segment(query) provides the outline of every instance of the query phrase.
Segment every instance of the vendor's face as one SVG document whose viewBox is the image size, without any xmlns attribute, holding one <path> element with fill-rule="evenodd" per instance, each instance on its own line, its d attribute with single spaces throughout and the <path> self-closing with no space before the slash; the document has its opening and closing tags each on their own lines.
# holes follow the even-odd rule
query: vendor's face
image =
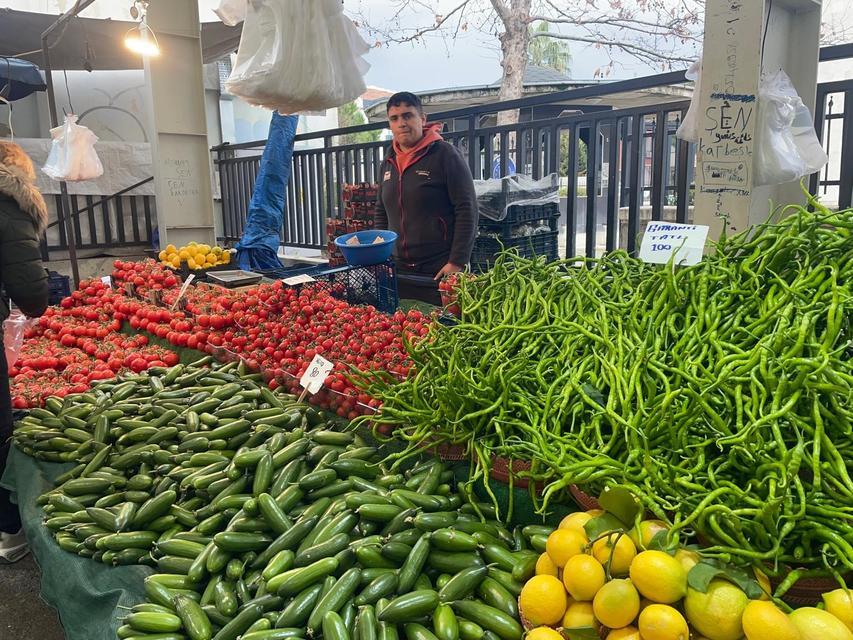
<svg viewBox="0 0 853 640">
<path fill-rule="evenodd" d="M 389 108 L 387 113 L 390 127 L 394 140 L 401 148 L 405 149 L 413 147 L 423 136 L 423 129 L 426 122 L 426 116 L 418 111 L 416 107 L 406 104 L 397 105 Z"/>
</svg>

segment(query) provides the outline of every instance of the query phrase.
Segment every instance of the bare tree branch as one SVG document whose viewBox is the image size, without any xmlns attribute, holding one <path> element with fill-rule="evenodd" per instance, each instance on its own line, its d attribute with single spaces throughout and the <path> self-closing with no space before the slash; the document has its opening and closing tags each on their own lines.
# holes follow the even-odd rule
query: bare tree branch
<svg viewBox="0 0 853 640">
<path fill-rule="evenodd" d="M 504 0 L 490 0 L 492 5 L 502 22 L 507 23 L 510 19 L 510 11 L 509 7 L 505 4 Z"/>
<path fill-rule="evenodd" d="M 403 36 L 393 36 L 390 32 L 378 29 L 370 28 L 371 32 L 382 34 L 384 43 L 403 43 L 415 41 L 420 39 L 427 34 L 441 31 L 454 15 L 463 12 L 466 6 L 470 4 L 473 0 L 464 0 L 448 13 L 443 15 L 436 15 L 435 23 L 431 25 L 413 30 L 413 32 Z M 393 20 L 397 20 L 406 9 L 413 4 L 434 10 L 424 3 L 415 1 L 402 3 L 394 15 Z"/>
<path fill-rule="evenodd" d="M 618 48 L 633 54 L 642 54 L 644 60 L 664 60 L 668 62 L 677 62 L 692 63 L 694 59 L 677 56 L 671 56 L 664 53 L 659 50 L 654 50 L 631 43 L 622 41 L 610 40 L 602 38 L 587 37 L 555 33 L 550 33 L 549 36 L 553 38 L 572 41 L 582 42 L 608 48 Z"/>
</svg>

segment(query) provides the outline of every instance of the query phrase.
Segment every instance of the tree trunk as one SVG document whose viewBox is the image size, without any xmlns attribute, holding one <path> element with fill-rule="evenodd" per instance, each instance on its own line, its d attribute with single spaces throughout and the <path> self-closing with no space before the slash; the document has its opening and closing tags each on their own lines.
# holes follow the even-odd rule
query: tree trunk
<svg viewBox="0 0 853 640">
<path fill-rule="evenodd" d="M 523 80 L 527 62 L 527 53 L 530 36 L 528 29 L 531 0 L 512 0 L 509 12 L 501 18 L 505 31 L 499 36 L 502 53 L 502 78 L 499 96 L 500 101 L 521 98 L 523 94 Z M 498 125 L 518 123 L 519 110 L 499 112 L 497 121 Z"/>
</svg>

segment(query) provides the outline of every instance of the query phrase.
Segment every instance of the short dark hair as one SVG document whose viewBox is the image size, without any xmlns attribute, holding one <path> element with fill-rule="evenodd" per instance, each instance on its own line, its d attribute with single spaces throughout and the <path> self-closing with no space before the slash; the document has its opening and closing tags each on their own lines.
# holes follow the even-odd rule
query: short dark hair
<svg viewBox="0 0 853 640">
<path fill-rule="evenodd" d="M 386 113 L 391 109 L 389 108 L 405 105 L 412 106 L 417 110 L 419 114 L 423 114 L 423 108 L 422 103 L 418 96 L 410 92 L 404 91 L 393 94 L 388 100 L 386 104 Z"/>
</svg>

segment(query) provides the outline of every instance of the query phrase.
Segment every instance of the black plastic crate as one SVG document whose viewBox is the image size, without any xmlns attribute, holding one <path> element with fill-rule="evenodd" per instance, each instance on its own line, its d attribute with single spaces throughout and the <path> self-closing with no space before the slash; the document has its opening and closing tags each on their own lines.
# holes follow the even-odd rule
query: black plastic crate
<svg viewBox="0 0 853 640">
<path fill-rule="evenodd" d="M 391 261 L 382 264 L 363 266 L 345 266 L 315 270 L 308 273 L 315 281 L 301 286 L 319 287 L 328 291 L 335 297 L 354 305 L 372 305 L 382 312 L 391 314 L 396 311 L 399 305 L 395 265 Z"/>
<path fill-rule="evenodd" d="M 558 231 L 560 213 L 557 207 L 537 207 L 538 211 L 525 214 L 519 221 L 518 217 L 511 222 L 497 222 L 481 219 L 479 226 L 480 234 L 498 236 L 505 241 L 510 239 L 532 235 L 528 228 L 533 227 L 546 226 L 553 232 Z"/>
<path fill-rule="evenodd" d="M 49 289 L 48 305 L 58 305 L 60 301 L 71 294 L 70 279 L 68 276 L 64 276 L 54 271 L 49 271 L 48 283 Z"/>
<path fill-rule="evenodd" d="M 549 261 L 554 261 L 558 259 L 558 231 L 549 232 L 513 238 L 502 239 L 486 236 L 479 236 L 475 241 L 471 259 L 472 268 L 476 271 L 483 271 L 488 270 L 495 260 L 497 254 L 506 249 L 515 249 L 520 256 L 528 258 L 539 256 L 544 256 Z"/>
</svg>

